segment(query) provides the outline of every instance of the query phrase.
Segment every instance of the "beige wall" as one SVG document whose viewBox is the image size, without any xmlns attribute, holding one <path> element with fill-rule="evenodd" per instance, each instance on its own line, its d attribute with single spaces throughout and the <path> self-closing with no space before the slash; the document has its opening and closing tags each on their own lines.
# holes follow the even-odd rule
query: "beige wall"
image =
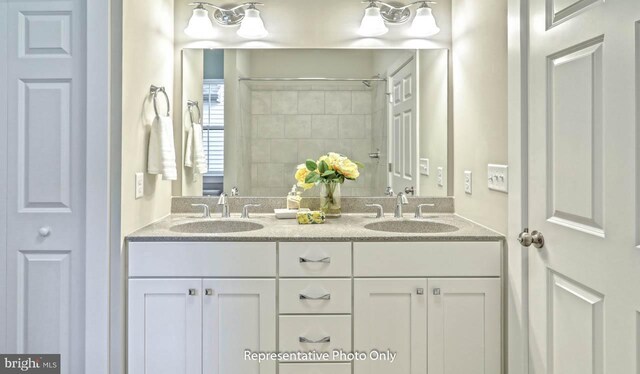
<svg viewBox="0 0 640 374">
<path fill-rule="evenodd" d="M 419 96 L 419 104 L 420 128 L 419 133 L 420 141 L 419 146 L 420 158 L 428 158 L 430 165 L 430 176 L 420 175 L 420 196 L 447 196 L 448 152 L 448 128 L 449 124 L 448 107 L 448 97 L 449 85 L 448 76 L 449 62 L 447 50 L 420 50 L 418 54 Z M 443 186 L 438 186 L 438 167 L 443 167 Z"/>
<path fill-rule="evenodd" d="M 507 164 L 507 0 L 453 0 L 452 7 L 453 24 L 452 43 L 454 126 L 454 170 L 456 206 L 457 213 L 500 232 L 507 233 L 507 194 L 489 190 L 487 186 L 487 163 Z M 464 192 L 464 170 L 473 171 L 473 194 L 469 195 Z"/>
<path fill-rule="evenodd" d="M 122 121 L 122 158 L 121 223 L 122 235 L 126 235 L 139 228 L 168 214 L 170 210 L 172 184 L 168 181 L 164 181 L 158 176 L 145 174 L 145 189 L 143 198 L 136 200 L 134 190 L 136 172 L 146 172 L 147 151 L 150 126 L 154 116 L 153 106 L 149 96 L 149 89 L 152 84 L 165 86 L 169 97 L 173 98 L 173 71 L 174 32 L 173 28 L 174 8 L 173 0 L 137 0 L 123 2 Z"/>
</svg>

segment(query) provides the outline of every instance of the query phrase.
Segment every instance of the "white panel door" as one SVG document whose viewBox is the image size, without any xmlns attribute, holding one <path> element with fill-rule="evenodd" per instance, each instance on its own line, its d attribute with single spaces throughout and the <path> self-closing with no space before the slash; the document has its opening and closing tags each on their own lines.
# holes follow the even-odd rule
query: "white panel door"
<svg viewBox="0 0 640 374">
<path fill-rule="evenodd" d="M 545 238 L 544 248 L 529 248 L 529 316 L 530 374 L 575 374 L 638 373 L 638 335 L 636 316 L 640 306 L 640 251 L 637 247 L 637 217 L 633 200 L 639 190 L 635 180 L 638 165 L 634 165 L 637 144 L 633 134 L 637 131 L 640 36 L 640 3 L 636 0 L 531 0 L 530 5 L 529 147 L 528 218 L 530 229 L 541 231 Z"/>
<path fill-rule="evenodd" d="M 210 374 L 274 374 L 276 370 L 275 362 L 270 360 L 261 363 L 244 359 L 244 350 L 250 350 L 254 352 L 276 352 L 276 295 L 274 279 L 251 280 L 229 279 L 204 279 L 203 284 L 204 293 L 203 300 L 203 373 Z"/>
<path fill-rule="evenodd" d="M 356 279 L 354 283 L 354 351 L 367 352 L 374 350 L 384 351 L 389 350 L 398 354 L 393 363 L 386 361 L 354 361 L 354 374 L 425 374 L 427 370 L 427 302 L 426 297 L 427 281 L 424 277 L 419 279 Z"/>
<path fill-rule="evenodd" d="M 417 190 L 414 194 L 418 194 L 419 185 L 418 160 L 418 143 L 419 145 L 417 102 L 417 92 L 418 86 L 415 54 L 408 59 L 397 63 L 397 67 L 390 72 L 388 79 L 391 90 L 390 117 L 389 146 L 389 157 L 391 165 L 389 172 L 390 186 L 397 192 L 401 192 L 407 187 L 413 187 Z"/>
<path fill-rule="evenodd" d="M 202 279 L 133 279 L 129 280 L 128 311 L 128 374 L 202 374 Z"/>
<path fill-rule="evenodd" d="M 84 369 L 84 286 L 85 208 L 86 108 L 85 0 L 53 1 L 35 1 L 7 0 L 5 22 L 0 22 L 6 33 L 6 45 L 7 77 L 0 85 L 6 91 L 7 119 L 7 225 L 7 352 L 61 353 L 62 373 L 82 373 Z"/>
<path fill-rule="evenodd" d="M 501 296 L 501 282 L 499 278 L 466 278 L 462 279 L 428 279 L 428 374 L 480 374 L 501 372 Z"/>
</svg>

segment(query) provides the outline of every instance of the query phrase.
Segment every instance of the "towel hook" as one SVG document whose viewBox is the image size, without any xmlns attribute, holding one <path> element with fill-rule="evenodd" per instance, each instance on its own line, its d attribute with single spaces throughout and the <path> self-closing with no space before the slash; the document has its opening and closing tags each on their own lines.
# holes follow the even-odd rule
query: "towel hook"
<svg viewBox="0 0 640 374">
<path fill-rule="evenodd" d="M 201 120 L 201 112 L 200 110 L 198 101 L 188 100 L 187 105 L 191 122 L 193 124 L 198 123 L 200 123 L 193 120 L 193 110 L 194 106 L 196 108 L 198 112 L 198 116 L 197 117 L 199 122 Z"/>
<path fill-rule="evenodd" d="M 166 100 L 167 108 L 167 116 L 171 115 L 170 114 L 170 103 L 169 98 L 166 92 L 165 87 L 159 87 L 151 84 L 150 91 L 153 99 L 153 103 L 154 109 L 156 116 L 160 117 L 157 104 L 157 96 L 158 92 L 162 92 L 163 93 Z"/>
</svg>

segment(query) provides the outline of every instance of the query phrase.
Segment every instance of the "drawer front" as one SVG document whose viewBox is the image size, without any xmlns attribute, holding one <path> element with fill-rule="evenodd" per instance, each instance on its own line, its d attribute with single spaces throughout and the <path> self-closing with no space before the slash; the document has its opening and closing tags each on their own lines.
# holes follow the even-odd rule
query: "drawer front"
<svg viewBox="0 0 640 374">
<path fill-rule="evenodd" d="M 267 242 L 130 242 L 128 246 L 129 277 L 147 277 L 151 276 L 172 277 L 276 277 L 276 244 Z"/>
<path fill-rule="evenodd" d="M 318 242 L 281 242 L 280 247 L 279 260 L 280 276 L 285 277 L 347 277 L 351 276 L 351 242 L 332 243 Z"/>
<path fill-rule="evenodd" d="M 325 313 L 336 314 L 351 314 L 351 303 L 352 287 L 350 279 L 319 279 L 280 279 L 279 288 L 279 303 L 280 313 L 303 314 L 321 314 Z"/>
<path fill-rule="evenodd" d="M 334 350 L 349 352 L 351 351 L 351 316 L 279 316 L 279 352 L 310 352 L 312 351 L 329 353 L 329 360 L 332 360 L 332 355 Z"/>
<path fill-rule="evenodd" d="M 279 364 L 279 374 L 351 374 L 351 363 L 330 363 L 308 364 L 288 363 L 290 364 Z"/>
<path fill-rule="evenodd" d="M 389 242 L 385 243 L 354 243 L 354 276 L 375 276 L 390 277 L 399 276 L 422 277 L 456 276 L 497 277 L 501 276 L 501 242 Z"/>
</svg>

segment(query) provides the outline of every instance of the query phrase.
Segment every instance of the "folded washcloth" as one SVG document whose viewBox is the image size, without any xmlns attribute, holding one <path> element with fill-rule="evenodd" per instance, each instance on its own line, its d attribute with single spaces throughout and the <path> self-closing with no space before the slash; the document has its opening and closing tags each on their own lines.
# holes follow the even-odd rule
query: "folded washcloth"
<svg viewBox="0 0 640 374">
<path fill-rule="evenodd" d="M 185 162 L 185 167 L 193 168 L 194 174 L 205 174 L 208 172 L 208 168 L 204 153 L 202 134 L 203 136 L 203 129 L 201 124 L 194 124 L 189 128 L 186 145 Z"/>
<path fill-rule="evenodd" d="M 176 159 L 174 143 L 172 118 L 165 116 L 159 117 L 157 115 L 152 124 L 148 152 L 148 163 L 147 170 L 149 174 L 162 174 L 164 180 L 176 180 L 177 176 Z"/>
</svg>

